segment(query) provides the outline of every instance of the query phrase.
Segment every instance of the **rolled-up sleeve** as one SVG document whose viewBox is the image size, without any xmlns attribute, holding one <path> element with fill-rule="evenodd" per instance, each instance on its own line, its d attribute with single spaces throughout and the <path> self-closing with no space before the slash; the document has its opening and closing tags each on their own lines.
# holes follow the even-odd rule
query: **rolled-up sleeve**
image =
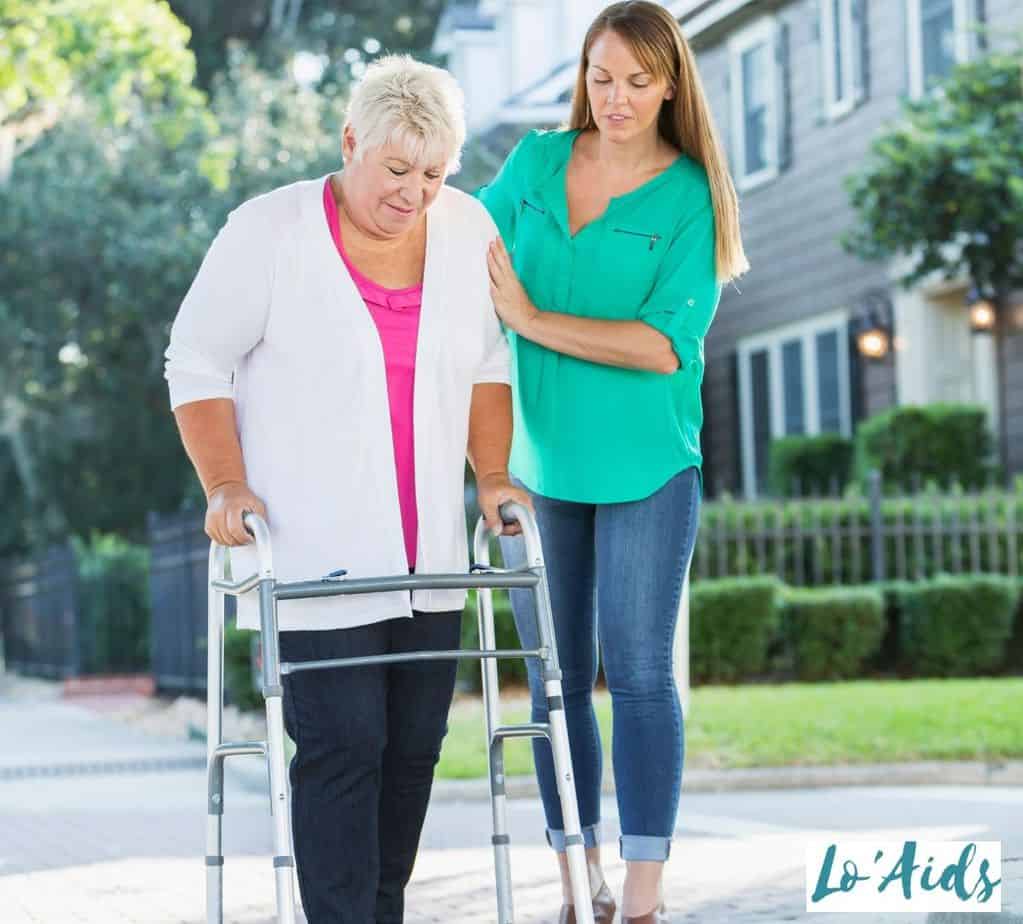
<svg viewBox="0 0 1023 924">
<path fill-rule="evenodd" d="M 171 329 L 170 343 L 165 353 L 165 376 L 168 382 L 172 410 L 185 403 L 214 398 L 232 398 L 234 372 L 239 362 L 263 337 L 270 306 L 273 272 L 273 243 L 266 221 L 248 203 L 235 210 L 214 239 L 180 308 Z"/>
<path fill-rule="evenodd" d="M 703 362 L 703 341 L 716 312 L 721 290 L 716 274 L 714 216 L 712 207 L 708 204 L 686 220 L 671 242 L 663 260 L 661 272 L 649 296 L 640 309 L 638 318 L 661 332 L 669 339 L 678 358 L 681 371 L 695 361 Z"/>
</svg>

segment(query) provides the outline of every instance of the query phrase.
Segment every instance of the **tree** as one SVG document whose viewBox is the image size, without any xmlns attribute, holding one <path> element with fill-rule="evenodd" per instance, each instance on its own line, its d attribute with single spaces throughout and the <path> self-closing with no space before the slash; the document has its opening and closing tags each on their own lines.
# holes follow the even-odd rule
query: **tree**
<svg viewBox="0 0 1023 924">
<path fill-rule="evenodd" d="M 76 95 L 93 100 L 99 118 L 116 123 L 126 121 L 132 101 L 140 98 L 148 103 L 161 103 L 168 122 L 163 129 L 173 131 L 180 116 L 201 103 L 201 95 L 193 87 L 195 61 L 187 46 L 189 32 L 165 3 L 154 0 L 0 0 L 0 184 L 8 177 L 15 157 L 36 142 L 59 118 Z"/>
<path fill-rule="evenodd" d="M 899 254 L 908 258 L 908 270 L 900 281 L 908 287 L 934 274 L 950 280 L 967 279 L 996 305 L 1001 407 L 1005 414 L 1005 361 L 1008 299 L 1012 290 L 1023 285 L 1023 170 L 1019 154 L 1023 149 L 1023 40 L 1013 52 L 994 54 L 958 67 L 949 78 L 924 99 L 905 103 L 902 121 L 874 140 L 865 168 L 845 181 L 858 221 L 843 242 L 849 251 L 866 259 L 889 259 Z M 1005 428 L 1003 424 L 1002 462 L 1006 462 Z"/>
<path fill-rule="evenodd" d="M 276 69 L 298 50 L 325 56 L 323 80 L 344 86 L 350 76 L 357 75 L 366 62 L 384 51 L 409 52 L 426 59 L 445 0 L 394 0 L 384 3 L 374 0 L 350 0 L 341 4 L 338 0 L 226 0 L 212 4 L 207 0 L 171 0 L 172 9 L 192 28 L 191 46 L 199 63 L 199 84 L 210 88 L 215 74 L 226 66 L 230 42 L 239 40 L 255 51 L 262 66 Z"/>
<path fill-rule="evenodd" d="M 70 113 L 16 164 L 12 183 L 0 190 L 0 346 L 5 403 L 19 416 L 18 441 L 0 442 L 0 488 L 11 481 L 14 448 L 23 453 L 35 491 L 14 491 L 23 518 L 0 520 L 0 554 L 62 537 L 68 532 L 87 537 L 95 528 L 140 539 L 148 510 L 176 510 L 195 484 L 170 412 L 162 365 L 170 324 L 211 239 L 232 208 L 246 198 L 299 178 L 320 175 L 337 167 L 341 113 L 338 100 L 257 70 L 251 58 L 236 48 L 228 70 L 216 81 L 209 120 L 199 121 L 177 145 L 168 145 L 158 128 L 164 114 L 139 105 L 124 125 L 103 124 L 86 104 Z"/>
</svg>

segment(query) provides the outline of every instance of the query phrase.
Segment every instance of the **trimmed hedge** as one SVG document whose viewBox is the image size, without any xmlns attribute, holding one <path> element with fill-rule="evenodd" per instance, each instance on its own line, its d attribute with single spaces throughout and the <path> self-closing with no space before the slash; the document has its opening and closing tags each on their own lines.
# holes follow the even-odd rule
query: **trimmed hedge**
<svg viewBox="0 0 1023 924">
<path fill-rule="evenodd" d="M 878 585 L 791 588 L 770 576 L 695 581 L 690 588 L 690 666 L 693 683 L 744 682 L 755 679 L 812 681 L 848 678 L 900 668 L 903 674 L 950 676 L 1023 669 L 1023 584 L 1013 579 L 989 575 L 943 576 L 922 582 L 894 581 Z M 244 709 L 262 707 L 262 699 L 251 673 L 251 647 L 256 634 L 227 626 L 225 638 L 225 682 L 229 700 Z M 520 648 L 506 591 L 494 593 L 497 645 L 501 648 Z M 462 617 L 462 648 L 478 648 L 475 601 L 471 595 Z M 477 693 L 481 686 L 479 661 L 459 661 L 459 687 Z M 501 683 L 526 684 L 525 660 L 506 660 L 498 663 Z"/>
<path fill-rule="evenodd" d="M 81 647 L 81 669 L 83 674 L 145 672 L 150 666 L 150 633 L 151 607 L 149 593 L 149 551 L 147 547 L 133 544 L 115 535 L 95 533 L 86 542 L 76 537 L 72 540 L 78 571 L 79 635 Z"/>
<path fill-rule="evenodd" d="M 797 677 L 808 681 L 851 678 L 859 675 L 867 659 L 876 654 L 880 647 L 885 628 L 883 595 L 878 589 L 870 587 L 834 587 L 830 588 L 790 589 L 783 595 L 783 624 L 787 645 Z"/>
<path fill-rule="evenodd" d="M 788 436 L 771 441 L 769 448 L 768 481 L 770 493 L 776 497 L 805 496 L 811 494 L 825 495 L 844 490 L 849 480 L 854 456 L 854 445 L 852 440 L 836 434 L 823 434 L 814 436 Z"/>
<path fill-rule="evenodd" d="M 694 583 L 691 587 L 690 604 L 690 669 L 693 680 L 699 682 L 731 682 L 763 673 L 767 667 L 769 647 L 779 628 L 779 592 L 782 585 L 773 577 L 759 577 Z"/>
<path fill-rule="evenodd" d="M 901 617 L 900 624 L 900 639 L 903 657 L 917 676 L 964 676 L 991 671 L 1003 666 L 1019 600 L 1019 585 L 1012 579 L 995 575 L 974 575 L 962 576 L 940 575 L 932 581 L 904 587 L 899 593 Z"/>
<path fill-rule="evenodd" d="M 515 627 L 510 600 L 506 591 L 493 591 L 495 634 L 496 645 L 500 649 L 520 648 L 521 644 Z M 475 594 L 470 592 L 462 615 L 461 634 L 461 649 L 479 649 L 478 621 Z M 499 682 L 525 686 L 527 680 L 526 659 L 502 659 L 497 662 Z M 458 685 L 461 690 L 480 692 L 482 688 L 480 661 L 472 659 L 459 660 L 458 675 Z"/>
<path fill-rule="evenodd" d="M 253 645 L 258 644 L 259 634 L 248 630 L 239 629 L 230 624 L 225 626 L 224 649 L 224 683 L 227 700 L 242 710 L 261 709 L 264 701 L 259 688 L 259 677 L 253 671 L 252 657 Z"/>
<path fill-rule="evenodd" d="M 984 410 L 981 406 L 946 403 L 935 403 L 922 406 L 897 406 L 877 414 L 858 425 L 856 441 L 856 469 L 858 478 L 864 481 L 870 469 L 879 469 L 886 484 L 902 484 L 906 478 L 917 476 L 921 481 L 935 480 L 941 483 L 957 482 L 967 487 L 983 487 L 992 472 L 989 460 L 994 446 Z"/>
</svg>

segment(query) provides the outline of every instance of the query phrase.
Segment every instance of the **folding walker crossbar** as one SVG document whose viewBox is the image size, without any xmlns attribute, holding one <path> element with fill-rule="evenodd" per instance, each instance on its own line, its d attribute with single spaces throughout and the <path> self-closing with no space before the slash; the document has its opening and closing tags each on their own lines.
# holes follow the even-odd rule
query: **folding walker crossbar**
<svg viewBox="0 0 1023 924">
<path fill-rule="evenodd" d="M 551 744 L 565 828 L 566 852 L 578 924 L 593 924 L 588 874 L 573 777 L 553 621 L 539 533 L 532 513 L 521 504 L 509 503 L 500 508 L 503 521 L 521 525 L 528 557 L 523 568 L 507 570 L 490 567 L 489 532 L 480 517 L 474 532 L 474 563 L 467 574 L 404 575 L 387 577 L 347 578 L 342 570 L 317 580 L 282 583 L 274 578 L 270 535 L 266 522 L 256 514 L 246 512 L 244 521 L 255 542 L 259 572 L 239 581 L 228 581 L 225 576 L 226 547 L 211 543 L 209 565 L 207 754 L 208 758 L 207 891 L 207 924 L 223 924 L 223 857 L 224 763 L 229 756 L 260 755 L 268 762 L 278 924 L 295 924 L 295 910 L 290 795 L 285 765 L 282 676 L 303 671 L 406 661 L 467 658 L 481 660 L 491 798 L 498 924 L 514 924 L 510 866 L 510 839 L 507 826 L 503 743 L 508 738 L 546 737 Z M 480 649 L 435 651 L 288 663 L 280 661 L 277 613 L 278 601 L 416 589 L 476 589 Z M 225 743 L 222 738 L 225 595 L 239 596 L 254 591 L 258 594 L 262 661 L 261 689 L 265 701 L 267 732 L 265 741 Z M 540 661 L 548 708 L 548 722 L 500 725 L 497 659 L 535 658 Z M 492 595 L 493 589 L 525 588 L 534 591 L 540 647 L 534 649 L 496 649 Z"/>
</svg>

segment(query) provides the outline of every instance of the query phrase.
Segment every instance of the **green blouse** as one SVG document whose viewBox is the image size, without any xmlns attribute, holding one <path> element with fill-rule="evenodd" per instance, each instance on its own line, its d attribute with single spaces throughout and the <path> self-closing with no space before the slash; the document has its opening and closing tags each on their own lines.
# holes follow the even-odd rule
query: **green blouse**
<svg viewBox="0 0 1023 924">
<path fill-rule="evenodd" d="M 577 131 L 530 132 L 519 142 L 492 183 L 475 192 L 499 228 L 526 291 L 539 309 L 592 318 L 644 321 L 668 336 L 678 357 L 680 368 L 671 375 L 599 364 L 556 352 L 509 331 L 512 359 L 514 429 L 510 469 L 528 488 L 547 497 L 584 503 L 616 503 L 646 498 L 684 469 L 702 464 L 699 436 L 703 418 L 700 389 L 704 368 L 703 340 L 721 295 L 715 272 L 713 208 L 705 168 L 682 154 L 669 168 L 628 194 L 612 198 L 605 213 L 570 236 L 565 181 L 566 169 Z"/>
</svg>

